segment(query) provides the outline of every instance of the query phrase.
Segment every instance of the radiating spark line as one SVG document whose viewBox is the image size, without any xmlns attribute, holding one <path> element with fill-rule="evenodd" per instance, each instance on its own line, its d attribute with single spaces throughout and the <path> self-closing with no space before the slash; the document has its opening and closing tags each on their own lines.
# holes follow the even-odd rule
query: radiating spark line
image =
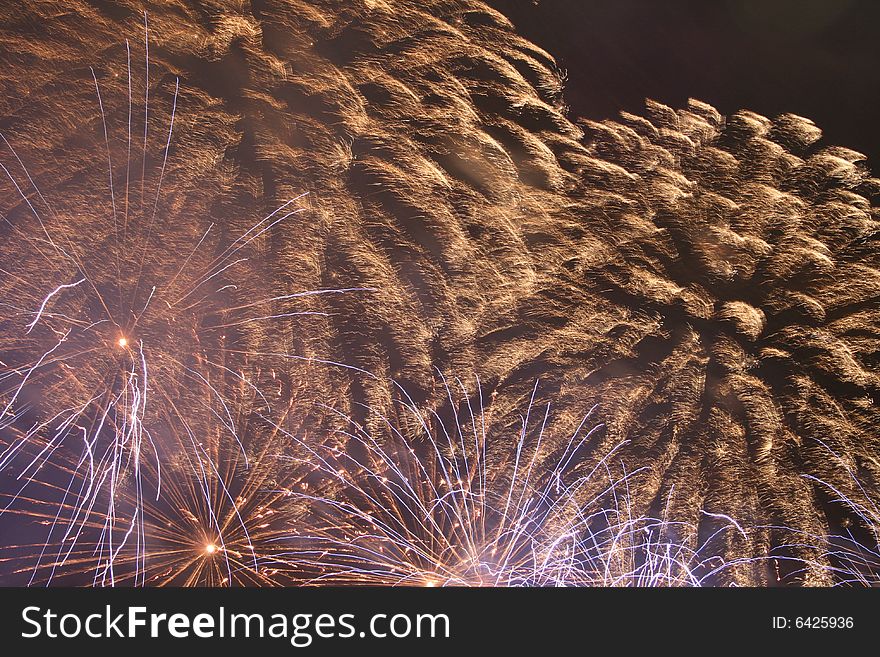
<svg viewBox="0 0 880 657">
<path fill-rule="evenodd" d="M 84 278 L 73 283 L 60 285 L 57 287 L 45 297 L 32 322 L 28 324 L 26 333 L 30 333 L 41 317 L 46 306 L 52 298 L 64 289 L 70 289 L 76 287 L 87 280 Z"/>
</svg>

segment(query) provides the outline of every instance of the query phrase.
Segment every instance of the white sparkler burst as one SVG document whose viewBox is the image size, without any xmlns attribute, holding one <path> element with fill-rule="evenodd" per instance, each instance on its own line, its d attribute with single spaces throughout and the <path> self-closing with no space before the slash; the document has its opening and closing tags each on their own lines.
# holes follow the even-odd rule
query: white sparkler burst
<svg viewBox="0 0 880 657">
<path fill-rule="evenodd" d="M 663 517 L 634 516 L 626 482 L 641 471 L 626 472 L 615 458 L 616 447 L 584 469 L 579 455 L 588 449 L 599 426 L 591 426 L 594 408 L 564 442 L 548 441 L 546 433 L 551 408 L 534 409 L 534 390 L 514 443 L 501 450 L 502 437 L 495 435 L 487 441 L 488 423 L 479 381 L 473 398 L 459 379 L 452 386 L 441 376 L 451 414 L 445 421 L 436 410 L 421 411 L 403 389 L 398 412 L 393 418 L 367 408 L 379 430 L 372 431 L 348 416 L 343 416 L 351 429 L 340 432 L 335 443 L 317 448 L 291 436 L 307 453 L 305 460 L 323 476 L 323 482 L 285 491 L 290 496 L 307 502 L 313 511 L 303 530 L 289 536 L 290 550 L 283 556 L 313 583 L 460 586 L 701 585 L 730 564 L 704 553 L 715 534 L 698 545 L 695 528 Z M 726 518 L 722 528 L 714 532 L 743 531 L 732 519 Z"/>
</svg>

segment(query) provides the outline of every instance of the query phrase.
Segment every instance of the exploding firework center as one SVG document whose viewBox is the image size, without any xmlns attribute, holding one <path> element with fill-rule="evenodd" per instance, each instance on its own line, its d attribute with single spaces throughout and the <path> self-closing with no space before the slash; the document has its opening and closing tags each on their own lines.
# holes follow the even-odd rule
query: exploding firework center
<svg viewBox="0 0 880 657">
<path fill-rule="evenodd" d="M 129 342 L 127 338 L 123 336 L 122 336 L 118 338 L 117 343 L 118 347 L 122 349 L 126 349 L 128 346 Z"/>
<path fill-rule="evenodd" d="M 214 543 L 209 543 L 204 546 L 204 554 L 209 557 L 213 555 L 217 552 L 217 547 Z"/>
</svg>

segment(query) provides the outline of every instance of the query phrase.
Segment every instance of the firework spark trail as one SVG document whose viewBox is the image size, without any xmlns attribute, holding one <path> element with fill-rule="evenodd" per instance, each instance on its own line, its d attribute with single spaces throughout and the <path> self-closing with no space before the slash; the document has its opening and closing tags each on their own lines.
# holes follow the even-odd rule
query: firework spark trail
<svg viewBox="0 0 880 657">
<path fill-rule="evenodd" d="M 302 460 L 317 468 L 326 480 L 315 493 L 307 481 L 301 489 L 285 489 L 285 495 L 305 501 L 314 512 L 303 530 L 288 537 L 293 548 L 284 554 L 285 561 L 310 578 L 311 583 L 528 586 L 603 585 L 700 585 L 731 564 L 703 552 L 719 533 L 742 529 L 730 518 L 704 542 L 695 544 L 696 528 L 664 518 L 634 517 L 624 488 L 638 470 L 614 477 L 612 467 L 617 448 L 602 456 L 588 471 L 577 472 L 578 454 L 598 428 L 585 429 L 592 412 L 587 414 L 569 438 L 549 451 L 543 446 L 550 406 L 544 408 L 536 428 L 530 423 L 535 388 L 511 454 L 498 456 L 496 448 L 487 451 L 486 420 L 479 380 L 474 401 L 458 378 L 455 383 L 462 397 L 456 400 L 449 382 L 440 374 L 453 417 L 446 423 L 436 411 L 423 412 L 404 394 L 400 404 L 405 415 L 396 422 L 374 409 L 367 409 L 383 426 L 382 435 L 373 434 L 344 413 L 332 409 L 352 427 L 337 434 L 347 444 L 316 446 L 290 436 L 307 454 Z M 408 417 L 417 427 L 415 435 L 404 429 Z M 688 537 L 677 541 L 671 537 L 676 534 Z"/>
<path fill-rule="evenodd" d="M 27 329 L 26 333 L 30 333 L 41 317 L 46 306 L 53 297 L 64 289 L 68 289 L 76 287 L 87 280 L 85 279 L 81 279 L 75 283 L 65 284 L 61 284 L 46 296 L 35 315 L 34 321 L 27 325 Z"/>
</svg>

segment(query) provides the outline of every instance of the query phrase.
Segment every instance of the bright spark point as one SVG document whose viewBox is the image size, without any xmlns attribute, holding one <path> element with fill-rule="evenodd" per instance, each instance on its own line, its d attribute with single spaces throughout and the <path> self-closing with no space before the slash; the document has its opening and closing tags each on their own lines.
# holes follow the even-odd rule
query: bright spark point
<svg viewBox="0 0 880 657">
<path fill-rule="evenodd" d="M 128 346 L 128 342 L 127 338 L 123 337 L 120 337 L 117 343 L 120 348 L 125 348 Z"/>
<path fill-rule="evenodd" d="M 214 554 L 217 550 L 217 547 L 213 544 L 207 544 L 204 549 L 206 554 L 210 555 Z"/>
</svg>

